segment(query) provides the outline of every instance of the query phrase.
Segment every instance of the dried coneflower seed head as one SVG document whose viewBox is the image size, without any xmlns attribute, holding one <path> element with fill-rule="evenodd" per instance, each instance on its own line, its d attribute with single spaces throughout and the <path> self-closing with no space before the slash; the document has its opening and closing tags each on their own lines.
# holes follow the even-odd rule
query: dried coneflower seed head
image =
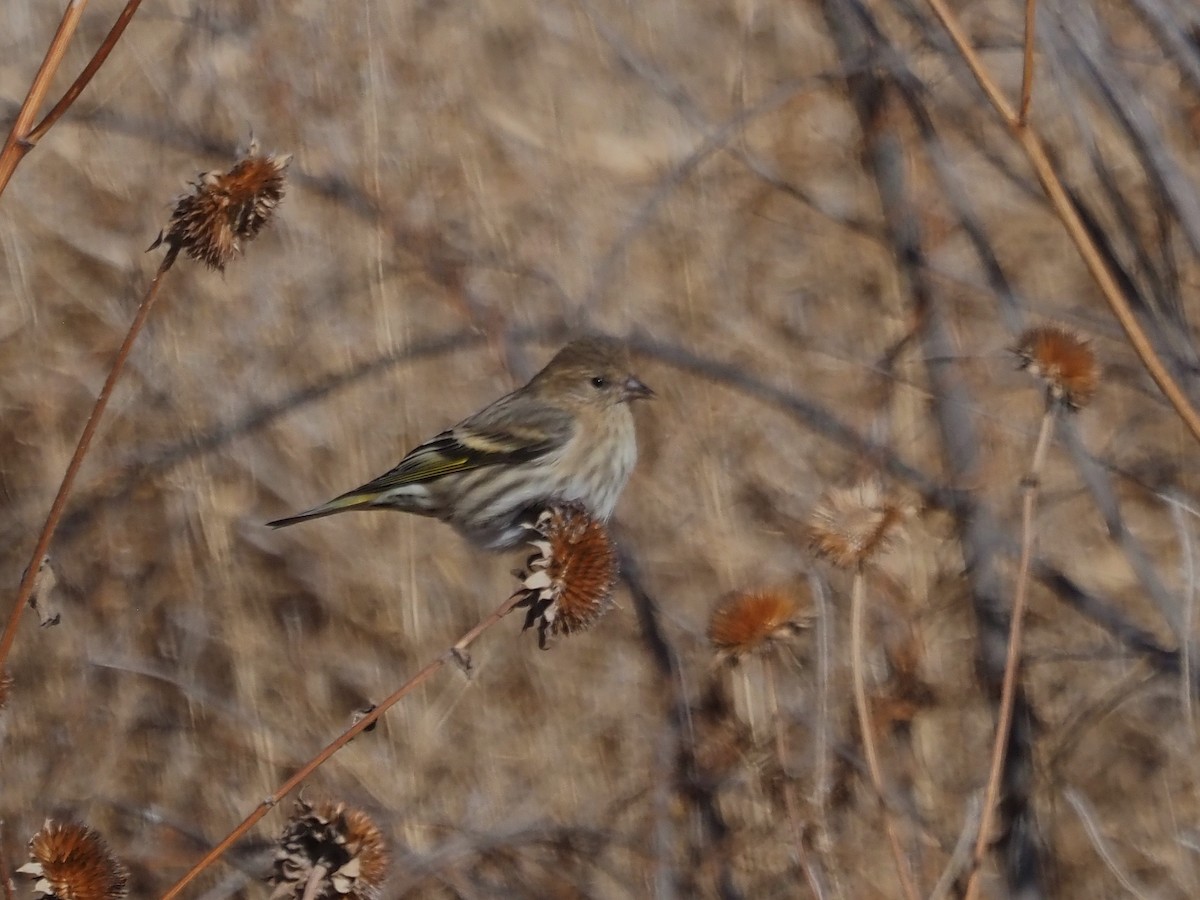
<svg viewBox="0 0 1200 900">
<path fill-rule="evenodd" d="M 864 564 L 888 546 L 897 526 L 904 520 L 905 513 L 900 505 L 887 496 L 876 480 L 866 480 L 850 487 L 830 489 L 813 510 L 810 519 L 810 542 L 814 551 L 838 567 L 854 568 Z"/>
<path fill-rule="evenodd" d="M 518 592 L 523 598 L 516 606 L 528 609 L 524 628 L 538 625 L 539 646 L 546 649 L 549 636 L 570 634 L 590 627 L 613 603 L 612 595 L 618 579 L 618 562 L 616 550 L 605 526 L 578 503 L 558 503 L 542 511 L 530 529 L 532 533 L 529 542 L 536 551 L 528 560 L 524 571 L 517 573 L 522 582 Z"/>
<path fill-rule="evenodd" d="M 214 269 L 221 270 L 242 248 L 242 244 L 251 240 L 267 225 L 286 190 L 286 170 L 291 156 L 259 155 L 253 145 L 249 154 L 226 173 L 202 173 L 190 192 L 177 202 L 165 233 L 160 233 L 150 250 L 165 242 L 173 253 L 183 252 Z"/>
<path fill-rule="evenodd" d="M 297 801 L 293 814 L 278 842 L 270 883 L 275 886 L 271 900 L 372 900 L 378 896 L 388 868 L 388 856 L 385 842 L 379 829 L 365 812 L 337 803 L 311 804 L 302 799 Z"/>
<path fill-rule="evenodd" d="M 1023 334 L 1014 350 L 1019 359 L 1019 365 L 1044 383 L 1049 397 L 1054 400 L 1063 402 L 1068 408 L 1078 410 L 1090 403 L 1099 382 L 1100 369 L 1089 342 L 1068 329 L 1057 325 L 1049 325 L 1028 330 Z"/>
<path fill-rule="evenodd" d="M 43 827 L 29 842 L 30 861 L 17 869 L 18 873 L 30 876 L 35 879 L 33 891 L 35 897 L 59 900 L 119 900 L 127 895 L 128 871 L 111 853 L 99 835 L 87 826 L 75 823 L 63 823 L 47 820 Z"/>
<path fill-rule="evenodd" d="M 788 593 L 776 589 L 750 592 L 734 592 L 718 603 L 711 616 L 708 629 L 710 642 L 721 658 L 737 659 L 768 647 L 773 642 L 790 637 L 810 623 L 810 618 L 802 614 L 795 598 Z"/>
</svg>

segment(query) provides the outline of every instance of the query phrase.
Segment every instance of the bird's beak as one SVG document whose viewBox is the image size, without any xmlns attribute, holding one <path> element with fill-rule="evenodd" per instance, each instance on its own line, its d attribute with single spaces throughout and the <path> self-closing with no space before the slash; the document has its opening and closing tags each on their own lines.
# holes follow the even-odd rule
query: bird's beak
<svg viewBox="0 0 1200 900">
<path fill-rule="evenodd" d="M 622 399 L 626 402 L 641 399 L 653 399 L 656 395 L 654 391 L 638 379 L 631 375 L 624 381 Z"/>
</svg>

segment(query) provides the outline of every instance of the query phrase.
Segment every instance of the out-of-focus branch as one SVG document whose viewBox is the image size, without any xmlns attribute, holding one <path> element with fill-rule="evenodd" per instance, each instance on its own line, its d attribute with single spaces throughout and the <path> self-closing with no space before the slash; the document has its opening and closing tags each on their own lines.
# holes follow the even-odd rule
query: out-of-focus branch
<svg viewBox="0 0 1200 900">
<path fill-rule="evenodd" d="M 889 88 L 874 70 L 848 77 L 849 96 L 863 131 L 866 165 L 875 180 L 895 257 L 909 294 L 932 391 L 932 409 L 940 433 L 943 452 L 955 485 L 964 488 L 953 510 L 971 584 L 979 637 L 981 669 L 989 688 L 996 689 L 1002 683 L 1008 646 L 1006 593 L 997 563 L 1003 547 L 997 524 L 969 488 L 978 482 L 982 451 L 971 411 L 978 408 L 957 369 L 955 350 L 940 303 L 928 278 L 919 217 L 906 182 L 907 162 L 900 137 L 891 125 Z M 1023 691 L 1016 690 L 1011 700 L 1013 716 L 1003 771 L 1005 832 L 1002 844 L 1007 861 L 1004 871 L 1010 894 L 1015 897 L 1042 896 L 1042 864 L 1038 846 L 1032 839 L 1034 811 L 1030 800 L 1032 764 L 1032 709 Z M 844 60 L 885 56 L 891 49 L 869 9 L 856 0 L 827 0 L 825 16 Z"/>
<path fill-rule="evenodd" d="M 676 789 L 694 805 L 703 825 L 706 838 L 711 842 L 710 850 L 720 855 L 716 891 L 721 900 L 741 900 L 742 894 L 735 885 L 726 847 L 729 831 L 714 792 L 695 776 L 694 748 L 687 725 L 690 715 L 687 697 L 683 689 L 681 668 L 678 655 L 663 629 L 657 604 L 644 583 L 636 557 L 630 552 L 627 541 L 620 541 L 620 568 L 622 577 L 630 591 L 646 648 L 662 684 L 668 727 L 675 746 Z M 669 872 L 669 883 L 662 885 L 671 895 L 681 887 L 680 875 Z"/>
</svg>

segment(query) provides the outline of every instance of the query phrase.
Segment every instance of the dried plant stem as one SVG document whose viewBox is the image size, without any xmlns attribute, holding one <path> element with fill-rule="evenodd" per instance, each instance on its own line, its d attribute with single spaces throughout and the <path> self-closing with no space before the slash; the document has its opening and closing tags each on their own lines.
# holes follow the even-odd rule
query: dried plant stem
<svg viewBox="0 0 1200 900">
<path fill-rule="evenodd" d="M 141 4 L 142 0 L 128 0 L 100 46 L 69 88 L 55 105 L 39 123 L 28 134 L 24 140 L 32 147 L 38 142 L 70 107 L 90 82 L 107 58 Z"/>
<path fill-rule="evenodd" d="M 930 6 L 947 31 L 984 92 L 1026 154 L 1036 175 L 1052 205 L 1144 366 L 1195 438 L 1200 442 L 1200 415 L 1166 368 L 1140 324 L 1086 228 L 1037 135 L 1003 94 L 970 44 L 958 19 L 943 0 L 927 0 Z"/>
<path fill-rule="evenodd" d="M 799 864 L 804 873 L 812 895 L 817 900 L 823 900 L 823 893 L 804 844 L 804 835 L 799 816 L 793 784 L 787 773 L 788 751 L 785 724 L 780 712 L 774 667 L 771 659 L 764 658 L 763 667 L 768 709 L 772 720 L 776 755 L 782 780 L 781 787 L 788 821 Z"/>
<path fill-rule="evenodd" d="M 140 304 L 93 407 L 62 480 L 19 586 L 16 599 L 0 641 L 0 669 L 4 668 L 23 614 L 37 582 L 40 566 L 45 557 L 77 475 L 90 446 L 113 390 L 123 370 L 136 338 L 140 333 L 157 298 L 163 278 L 175 260 L 176 252 L 173 248 L 164 257 Z"/>
<path fill-rule="evenodd" d="M 0 195 L 4 191 L 21 159 L 31 150 L 69 108 L 83 91 L 106 60 L 143 0 L 129 0 L 94 55 L 62 97 L 36 126 L 30 127 L 48 92 L 50 82 L 60 66 L 67 47 L 89 0 L 70 0 L 50 45 L 0 154 Z"/>
<path fill-rule="evenodd" d="M 163 895 L 161 900 L 170 900 L 179 896 L 183 889 L 219 858 L 275 806 L 321 766 L 354 738 L 372 725 L 389 709 L 432 677 L 451 661 L 462 662 L 465 658 L 465 649 L 483 633 L 504 618 L 524 597 L 523 592 L 518 591 L 463 635 L 456 643 L 410 678 L 366 715 L 347 729 L 301 767 L 261 803 L 237 826 Z"/>
<path fill-rule="evenodd" d="M 1034 44 L 1035 34 L 1036 0 L 1025 0 L 1025 24 L 1022 84 L 1020 104 L 1018 114 L 1018 123 L 1023 129 L 1027 124 L 1032 95 L 1034 76 Z"/>
<path fill-rule="evenodd" d="M 1005 667 L 1002 683 L 1000 703 L 988 777 L 965 895 L 966 900 L 973 900 L 977 896 L 982 862 L 987 850 L 991 825 L 998 802 L 1008 740 L 1011 730 L 1023 631 L 1023 619 L 1028 593 L 1030 568 L 1034 538 L 1034 517 L 1041 473 L 1043 468 L 1059 404 L 1048 396 L 1030 468 L 1022 483 L 1022 525 L 1019 562 L 1011 614 Z"/>
<path fill-rule="evenodd" d="M 313 867 L 304 890 L 301 900 L 316 900 L 323 887 L 322 883 L 328 872 L 327 866 L 318 864 Z"/>
<path fill-rule="evenodd" d="M 874 739 L 874 729 L 871 721 L 864 676 L 865 574 L 863 567 L 859 565 L 855 572 L 852 583 L 851 661 L 855 703 L 858 716 L 863 747 L 869 773 L 882 814 L 897 872 L 905 898 L 909 900 L 918 900 L 919 896 L 903 852 L 891 810 L 886 800 L 885 785 Z"/>
<path fill-rule="evenodd" d="M 0 194 L 4 191 L 16 167 L 24 156 L 34 145 L 27 140 L 30 128 L 48 92 L 50 84 L 60 65 L 89 0 L 70 0 L 15 120 L 0 152 Z"/>
<path fill-rule="evenodd" d="M 755 714 L 755 704 L 748 671 L 746 666 L 739 666 L 735 671 L 745 710 L 746 720 L 749 726 L 751 742 L 757 745 L 760 739 L 757 718 Z"/>
</svg>

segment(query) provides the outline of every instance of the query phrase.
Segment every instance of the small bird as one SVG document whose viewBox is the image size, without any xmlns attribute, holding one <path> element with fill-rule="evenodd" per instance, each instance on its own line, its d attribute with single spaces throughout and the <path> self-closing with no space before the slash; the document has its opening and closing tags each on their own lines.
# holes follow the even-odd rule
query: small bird
<svg viewBox="0 0 1200 900">
<path fill-rule="evenodd" d="M 349 510 L 391 509 L 433 517 L 449 523 L 475 545 L 492 550 L 508 549 L 528 540 L 525 518 L 552 500 L 579 501 L 601 520 L 609 519 L 637 461 L 636 433 L 630 403 L 654 396 L 654 392 L 630 372 L 626 347 L 610 338 L 588 337 L 568 343 L 528 383 L 409 452 L 394 468 L 369 482 L 308 511 L 267 523 L 276 528 Z"/>
</svg>

